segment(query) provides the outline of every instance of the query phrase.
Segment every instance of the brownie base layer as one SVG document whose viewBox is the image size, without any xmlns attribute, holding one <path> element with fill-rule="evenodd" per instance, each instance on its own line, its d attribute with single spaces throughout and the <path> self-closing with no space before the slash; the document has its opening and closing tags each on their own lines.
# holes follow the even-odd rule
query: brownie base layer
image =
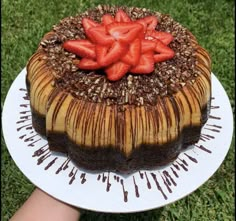
<svg viewBox="0 0 236 221">
<path fill-rule="evenodd" d="M 182 151 L 192 144 L 197 143 L 200 137 L 201 129 L 206 122 L 208 118 L 210 107 L 210 100 L 207 105 L 202 110 L 201 126 L 196 126 L 184 128 L 181 133 L 181 136 L 177 139 L 163 145 L 153 145 L 143 144 L 138 148 L 134 150 L 128 158 L 120 151 L 116 148 L 111 146 L 92 148 L 94 147 L 79 146 L 73 142 L 63 133 L 46 133 L 45 127 L 46 129 L 45 117 L 32 110 L 32 120 L 33 126 L 38 133 L 47 138 L 50 150 L 58 152 L 67 153 L 71 159 L 77 166 L 87 170 L 96 171 L 113 171 L 123 173 L 129 173 L 143 169 L 154 169 L 158 167 L 166 165 L 174 161 Z"/>
<path fill-rule="evenodd" d="M 83 146 L 79 146 L 70 140 L 68 138 L 65 134 L 59 133 L 51 133 L 47 134 L 48 141 L 50 150 L 55 151 L 59 151 L 67 153 L 73 162 L 79 167 L 87 170 L 98 171 L 113 171 L 121 173 L 131 173 L 143 169 L 154 169 L 160 166 L 163 166 L 175 160 L 183 149 L 187 148 L 190 145 L 199 141 L 201 127 L 191 127 L 193 128 L 184 129 L 183 134 L 191 140 L 191 142 L 183 142 L 184 138 L 183 136 L 178 139 L 163 145 L 154 145 L 142 144 L 139 148 L 135 149 L 132 153 L 128 158 L 120 151 L 114 147 L 110 146 L 104 147 L 97 147 L 95 148 Z"/>
</svg>

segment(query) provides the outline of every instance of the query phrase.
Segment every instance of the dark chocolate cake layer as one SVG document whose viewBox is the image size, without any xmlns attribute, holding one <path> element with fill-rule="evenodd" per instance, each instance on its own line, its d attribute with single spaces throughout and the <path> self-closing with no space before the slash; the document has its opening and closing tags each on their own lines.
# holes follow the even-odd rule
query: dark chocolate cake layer
<svg viewBox="0 0 236 221">
<path fill-rule="evenodd" d="M 78 166 L 91 170 L 106 170 L 123 172 L 127 173 L 135 170 L 156 168 L 157 166 L 164 165 L 174 160 L 183 149 L 199 140 L 201 129 L 208 119 L 211 93 L 211 61 L 207 51 L 200 46 L 192 34 L 169 16 L 143 9 L 111 6 L 100 6 L 73 17 L 65 18 L 48 33 L 43 38 L 36 53 L 32 56 L 27 65 L 27 75 L 26 80 L 30 98 L 34 128 L 39 133 L 47 137 L 50 150 L 68 153 L 70 157 Z M 169 47 L 176 52 L 174 58 L 156 64 L 153 72 L 147 75 L 137 75 L 128 73 L 119 81 L 111 82 L 107 79 L 103 70 L 83 71 L 74 65 L 74 61 L 80 59 L 75 55 L 64 50 L 62 44 L 67 40 L 85 38 L 84 32 L 81 21 L 86 16 L 100 23 L 101 16 L 107 13 L 114 15 L 120 7 L 134 20 L 149 15 L 156 16 L 159 22 L 156 30 L 170 32 L 174 38 Z"/>
</svg>

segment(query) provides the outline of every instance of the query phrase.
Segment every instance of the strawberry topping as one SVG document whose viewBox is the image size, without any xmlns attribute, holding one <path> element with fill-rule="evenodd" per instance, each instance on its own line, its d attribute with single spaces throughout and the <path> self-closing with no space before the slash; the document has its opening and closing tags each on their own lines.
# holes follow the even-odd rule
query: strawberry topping
<svg viewBox="0 0 236 221">
<path fill-rule="evenodd" d="M 130 22 L 131 20 L 131 19 L 124 11 L 120 9 L 120 10 L 117 11 L 115 17 L 115 21 L 120 22 Z"/>
<path fill-rule="evenodd" d="M 149 74 L 153 72 L 155 63 L 164 61 L 173 58 L 175 54 L 173 50 L 168 46 L 174 38 L 170 33 L 166 32 L 156 31 L 158 21 L 155 16 L 149 16 L 133 21 L 131 19 L 124 11 L 120 9 L 116 13 L 114 17 L 109 14 L 102 15 L 101 23 L 98 23 L 88 18 L 83 18 L 82 23 L 87 39 L 69 40 L 63 43 L 63 48 L 68 51 L 75 54 L 81 58 L 73 63 L 81 69 L 88 70 L 95 70 L 103 68 L 109 80 L 114 81 L 120 80 L 128 72 L 136 74 Z"/>
<path fill-rule="evenodd" d="M 115 41 L 112 45 L 111 47 L 107 46 L 97 45 L 96 48 L 97 60 L 100 65 L 104 67 L 109 65 L 119 60 L 121 56 L 127 52 L 127 46 L 118 41 Z"/>
</svg>

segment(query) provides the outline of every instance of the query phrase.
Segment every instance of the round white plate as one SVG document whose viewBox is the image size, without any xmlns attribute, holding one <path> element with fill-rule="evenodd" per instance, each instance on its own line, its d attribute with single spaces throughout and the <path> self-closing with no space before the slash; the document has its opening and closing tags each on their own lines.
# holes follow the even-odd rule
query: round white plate
<svg viewBox="0 0 236 221">
<path fill-rule="evenodd" d="M 140 171 L 127 176 L 123 176 L 112 172 L 96 173 L 89 173 L 78 168 L 64 155 L 48 151 L 47 141 L 38 135 L 32 127 L 30 107 L 26 89 L 25 81 L 26 69 L 23 69 L 12 84 L 5 101 L 2 115 L 3 131 L 7 147 L 13 159 L 18 167 L 31 182 L 49 194 L 58 199 L 65 202 L 78 207 L 95 211 L 117 213 L 123 213 L 143 211 L 160 207 L 181 199 L 194 191 L 210 178 L 219 167 L 223 161 L 229 149 L 231 142 L 233 130 L 233 117 L 230 103 L 227 95 L 224 89 L 213 73 L 212 76 L 212 103 L 210 117 L 202 131 L 201 139 L 198 143 L 179 155 L 176 161 L 165 167 L 151 171 Z"/>
</svg>

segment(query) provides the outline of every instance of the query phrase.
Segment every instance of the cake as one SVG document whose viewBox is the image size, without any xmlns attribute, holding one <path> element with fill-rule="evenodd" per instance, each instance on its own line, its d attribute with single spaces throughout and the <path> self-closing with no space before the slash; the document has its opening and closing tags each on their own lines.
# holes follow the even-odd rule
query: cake
<svg viewBox="0 0 236 221">
<path fill-rule="evenodd" d="M 168 164 L 175 160 L 181 152 L 199 140 L 201 130 L 208 118 L 211 98 L 211 60 L 207 51 L 199 45 L 194 35 L 170 16 L 143 8 L 119 6 L 100 5 L 75 16 L 63 19 L 48 32 L 41 40 L 36 52 L 32 55 L 27 64 L 26 84 L 30 99 L 33 127 L 41 135 L 46 138 L 51 151 L 66 153 L 78 167 L 92 171 L 114 171 L 122 173 L 129 173 L 143 169 L 154 169 Z"/>
</svg>

